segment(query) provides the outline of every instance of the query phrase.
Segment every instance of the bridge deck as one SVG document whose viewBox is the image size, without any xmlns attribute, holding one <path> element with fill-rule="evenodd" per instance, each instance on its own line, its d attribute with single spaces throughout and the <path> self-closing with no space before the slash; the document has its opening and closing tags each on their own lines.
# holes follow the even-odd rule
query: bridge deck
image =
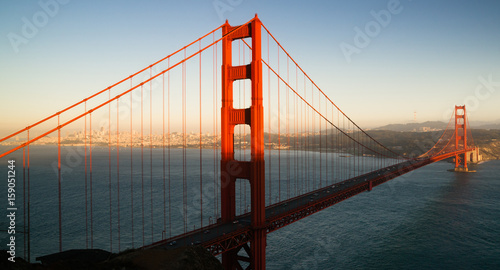
<svg viewBox="0 0 500 270">
<path fill-rule="evenodd" d="M 269 233 L 326 208 L 362 192 L 371 190 L 372 188 L 406 173 L 437 161 L 429 159 L 416 159 L 410 160 L 337 183 L 297 197 L 266 207 L 266 228 Z M 195 245 L 200 244 L 206 247 L 213 255 L 217 255 L 229 250 L 241 246 L 250 241 L 252 232 L 250 214 L 238 216 L 233 223 L 221 223 L 213 224 L 191 232 L 168 239 L 160 241 L 144 247 L 145 248 L 150 248 L 154 247 L 158 248 L 171 249 L 181 246 Z"/>
</svg>

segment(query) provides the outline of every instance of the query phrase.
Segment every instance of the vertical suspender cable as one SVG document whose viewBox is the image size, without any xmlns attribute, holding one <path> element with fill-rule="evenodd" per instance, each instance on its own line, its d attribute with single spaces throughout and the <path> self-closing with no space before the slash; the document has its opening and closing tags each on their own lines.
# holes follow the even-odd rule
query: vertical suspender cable
<svg viewBox="0 0 500 270">
<path fill-rule="evenodd" d="M 214 45 L 216 46 L 215 51 L 215 78 L 216 76 L 215 85 L 215 101 L 216 107 L 218 107 L 217 104 L 219 100 L 218 97 L 218 66 L 218 42 Z M 219 201 L 219 196 L 217 196 L 219 192 L 220 188 L 215 188 L 214 187 L 214 192 L 216 200 L 215 204 L 216 204 L 215 210 L 216 214 L 215 216 L 215 220 L 216 222 L 218 216 L 219 212 L 218 212 L 220 208 L 218 207 Z M 216 184 L 219 178 L 220 180 L 219 174 L 220 168 L 221 167 L 216 165 L 216 176 L 214 180 Z M 217 141 L 218 139 L 218 117 L 215 117 L 216 129 L 215 137 Z M 219 161 L 219 152 L 216 152 L 216 160 Z M 216 111 L 216 116 L 217 114 L 217 109 Z M 213 186 L 217 187 L 217 185 Z"/>
<path fill-rule="evenodd" d="M 119 148 L 120 150 L 119 139 L 119 99 L 116 100 L 117 104 L 117 129 L 116 133 L 117 161 L 117 165 L 116 163 L 117 169 L 117 220 L 118 246 L 118 251 L 122 250 L 121 249 L 121 237 L 120 216 L 120 180 L 119 173 L 120 169 L 119 164 Z"/>
<path fill-rule="evenodd" d="M 316 116 L 315 112 L 311 111 L 312 132 L 312 151 L 313 149 L 312 157 L 312 169 L 313 167 L 312 174 L 312 178 L 313 182 L 311 191 L 316 189 L 316 169 L 317 171 L 316 164 L 316 153 L 314 152 L 316 143 L 316 132 L 315 127 L 316 129 L 315 120 Z M 314 109 L 314 86 L 315 85 L 311 84 L 311 105 Z"/>
<path fill-rule="evenodd" d="M 134 185 L 133 180 L 133 96 L 131 91 L 130 93 L 130 198 L 131 202 L 130 206 L 131 222 L 131 236 L 132 248 L 134 248 L 134 193 L 133 189 Z M 132 89 L 132 75 L 130 78 L 130 86 Z"/>
<path fill-rule="evenodd" d="M 238 125 L 239 149 L 239 160 L 242 160 L 242 140 L 241 133 L 242 125 Z M 242 214 L 242 202 L 243 204 L 242 197 L 243 199 L 242 192 L 243 188 L 242 187 L 243 181 L 239 181 L 239 202 L 240 210 L 239 208 L 240 213 L 238 214 Z M 243 108 L 242 103 L 241 105 L 242 100 L 241 89 L 242 82 L 240 79 L 238 82 L 238 99 L 239 105 L 238 103 L 239 108 Z M 241 65 L 241 40 L 238 40 L 238 65 Z"/>
<path fill-rule="evenodd" d="M 335 182 L 335 171 L 336 173 L 335 165 L 335 161 L 334 163 L 335 158 L 335 154 L 337 151 L 335 147 L 335 131 L 336 130 L 332 129 L 331 138 L 331 144 L 332 142 L 331 151 L 331 183 L 334 184 Z M 332 104 L 332 123 L 334 123 L 334 108 Z"/>
<path fill-rule="evenodd" d="M 26 224 L 26 172 L 25 167 L 26 163 L 25 152 L 25 147 L 23 147 L 23 196 L 23 222 L 24 230 L 23 228 L 24 233 L 23 240 L 23 257 L 26 261 L 27 259 L 27 240 L 26 233 L 27 235 Z"/>
<path fill-rule="evenodd" d="M 295 152 L 295 160 L 294 164 L 295 170 L 294 169 L 295 177 L 295 196 L 299 196 L 299 189 L 298 191 L 299 183 L 299 178 L 298 174 L 299 166 L 298 161 L 299 155 L 298 157 L 299 152 L 298 143 L 298 132 L 299 118 L 298 114 L 299 112 L 297 95 L 294 95 L 295 100 L 294 107 L 293 111 L 295 116 L 294 118 L 295 120 L 293 123 L 293 128 L 295 132 L 295 146 L 294 144 Z M 299 92 L 299 81 L 297 65 L 295 65 L 295 87 Z"/>
<path fill-rule="evenodd" d="M 216 72 L 217 69 L 215 56 L 216 50 L 215 44 L 212 48 L 213 70 L 213 115 L 212 119 L 213 123 L 213 132 L 212 130 L 213 137 L 213 158 L 214 164 L 213 162 L 214 167 L 213 184 L 214 189 L 213 190 L 213 198 L 214 202 L 213 209 L 213 216 L 215 221 L 217 218 L 217 205 L 216 201 L 217 179 L 217 163 L 218 161 L 216 157 L 217 148 L 216 146 L 217 142 L 216 129 L 217 106 L 216 99 L 217 88 L 216 83 L 217 79 Z M 213 38 L 213 42 L 215 42 L 215 34 L 216 33 L 212 34 Z M 211 224 L 211 220 L 210 221 Z"/>
<path fill-rule="evenodd" d="M 84 163 L 85 169 L 84 167 L 85 181 L 85 225 L 86 245 L 86 249 L 88 249 L 88 244 L 89 240 L 88 235 L 88 200 L 87 202 L 88 194 L 88 189 L 87 184 L 88 180 L 87 171 L 87 115 L 85 115 L 84 122 L 85 120 L 84 129 Z M 87 102 L 85 100 L 84 109 L 85 114 L 87 112 L 86 105 L 87 107 Z"/>
<path fill-rule="evenodd" d="M 326 133 L 325 138 L 325 150 L 326 148 L 325 155 L 326 158 L 325 163 L 325 186 L 328 186 L 328 181 L 329 177 L 328 172 L 328 161 L 329 157 L 328 146 L 328 121 L 327 123 L 325 119 L 325 129 Z M 326 103 L 325 108 L 325 117 L 328 117 L 328 106 Z"/>
<path fill-rule="evenodd" d="M 143 84 L 141 84 L 141 199 L 142 227 L 142 244 L 144 247 L 145 243 L 145 215 L 144 196 L 144 144 L 143 123 L 144 116 L 143 95 Z"/>
<path fill-rule="evenodd" d="M 351 132 L 353 139 L 350 141 L 352 141 L 353 147 L 354 162 L 353 171 L 353 177 L 357 176 L 358 164 L 359 156 L 357 152 L 358 150 L 358 144 L 356 141 L 357 133 L 355 128 L 353 125 L 352 134 Z"/>
<path fill-rule="evenodd" d="M 186 96 L 186 62 L 183 62 L 182 65 L 182 118 L 183 140 L 183 207 L 184 233 L 188 232 L 187 231 L 187 182 L 186 153 Z M 186 51 L 184 48 L 184 60 L 186 57 Z"/>
<path fill-rule="evenodd" d="M 168 192 L 169 218 L 169 237 L 173 236 L 172 235 L 171 216 L 171 166 L 170 161 L 171 153 L 170 132 L 170 73 L 168 73 L 167 90 L 167 126 L 168 142 L 167 140 L 168 146 L 168 162 L 167 160 L 168 168 Z M 168 68 L 170 68 L 170 57 L 168 60 Z"/>
<path fill-rule="evenodd" d="M 356 145 L 355 145 L 353 140 L 351 140 L 348 138 L 346 138 L 351 146 L 350 148 L 352 152 L 353 162 L 349 162 L 349 174 L 347 177 L 347 178 L 351 178 L 352 177 L 352 173 L 354 170 L 354 166 L 356 163 L 356 157 L 354 152 Z M 351 129 L 351 121 L 347 122 L 349 133 L 347 134 L 353 134 L 351 133 L 355 130 L 353 129 Z"/>
<path fill-rule="evenodd" d="M 301 185 L 300 190 L 300 194 L 304 194 L 306 190 L 306 177 L 307 179 L 306 172 L 307 167 L 306 165 L 307 161 L 306 136 L 306 128 L 307 130 L 306 123 L 306 104 L 299 99 L 299 103 L 300 111 L 299 113 L 300 121 L 299 127 L 300 131 L 300 135 L 299 144 L 300 142 L 301 155 L 299 160 L 301 169 L 300 171 Z M 302 90 L 305 89 L 305 82 L 305 77 L 303 77 L 304 83 L 301 83 Z"/>
<path fill-rule="evenodd" d="M 203 226 L 203 181 L 202 152 L 202 66 L 201 61 L 202 63 L 201 50 L 201 41 L 200 39 L 199 46 L 200 51 L 199 56 L 199 116 L 200 120 L 199 125 L 199 129 L 200 133 L 199 138 L 199 144 L 200 149 L 199 156 L 200 162 L 199 160 L 200 170 L 200 224 L 200 228 L 204 227 Z"/>
<path fill-rule="evenodd" d="M 346 163 L 347 159 L 345 158 L 343 158 L 342 161 L 341 175 L 341 179 L 342 181 L 345 180 Z M 341 143 L 342 153 L 346 147 L 345 145 L 345 141 L 344 139 L 345 135 L 343 134 L 341 134 Z M 345 119 L 346 118 L 342 117 L 342 130 L 346 131 L 345 128 Z M 345 155 L 345 153 L 342 154 Z"/>
<path fill-rule="evenodd" d="M 322 117 L 318 117 L 319 123 L 319 165 L 320 163 L 319 170 L 320 175 L 319 178 L 319 188 L 323 187 L 322 186 L 322 179 L 323 175 L 322 170 L 322 129 L 321 131 L 322 124 L 321 126 L 322 121 Z M 318 94 L 318 101 L 319 111 L 321 114 L 321 95 Z"/>
<path fill-rule="evenodd" d="M 359 171 L 358 175 L 359 175 L 363 174 L 364 168 L 364 161 L 363 157 L 364 151 L 366 144 L 363 143 L 363 139 L 364 137 L 361 133 L 359 127 L 358 129 L 358 135 L 359 139 L 358 142 L 359 148 L 358 152 L 360 158 L 359 165 Z"/>
<path fill-rule="evenodd" d="M 165 73 L 163 73 L 162 76 L 162 158 L 163 172 L 162 176 L 163 184 L 163 226 L 162 241 L 164 238 L 164 234 L 166 234 L 166 213 L 167 209 L 166 204 L 166 171 L 165 156 L 166 158 L 165 151 Z"/>
<path fill-rule="evenodd" d="M 272 180 L 271 173 L 272 169 L 271 148 L 272 150 L 271 137 L 271 87 L 270 74 L 270 70 L 271 69 L 267 68 L 268 72 L 268 124 L 268 141 L 269 145 L 268 152 L 268 171 L 269 193 L 269 204 L 272 204 Z M 269 64 L 270 62 L 270 55 L 269 50 L 270 52 L 269 43 L 269 32 L 267 35 L 267 60 Z"/>
<path fill-rule="evenodd" d="M 152 86 L 152 81 L 149 82 L 150 88 L 150 126 L 149 124 L 150 129 L 149 136 L 150 164 L 150 193 L 151 215 L 151 242 L 155 241 L 154 240 L 154 227 L 153 202 L 153 160 L 152 156 L 153 142 L 152 125 L 153 127 L 153 111 L 152 109 L 153 105 L 152 101 L 153 97 Z M 150 67 L 150 80 L 152 77 L 152 67 Z"/>
<path fill-rule="evenodd" d="M 60 118 L 60 114 L 58 114 L 58 210 L 59 216 L 58 214 L 59 232 L 59 252 L 62 252 L 62 212 L 61 203 L 62 205 L 61 196 L 61 137 Z"/>
<path fill-rule="evenodd" d="M 113 248 L 112 231 L 112 204 L 111 177 L 111 103 L 109 103 L 108 110 L 108 182 L 109 204 L 109 233 L 110 251 L 112 252 Z M 111 99 L 111 92 L 109 89 L 108 93 L 109 95 L 109 99 Z"/>
<path fill-rule="evenodd" d="M 290 103 L 289 105 L 290 88 L 287 86 L 290 85 L 290 68 L 289 61 L 290 63 L 290 59 L 287 55 L 286 60 L 286 80 L 287 84 L 286 93 L 286 137 L 287 143 L 286 141 L 287 146 L 286 157 L 286 183 L 287 199 L 290 199 L 290 120 L 289 122 L 290 114 Z"/>
<path fill-rule="evenodd" d="M 91 245 L 90 246 L 92 250 L 93 248 L 93 185 L 92 164 L 92 137 L 93 133 L 92 128 L 92 113 L 89 113 L 89 174 L 90 194 L 90 228 L 91 236 L 90 241 Z"/>
<path fill-rule="evenodd" d="M 27 242 L 28 248 L 28 262 L 30 261 L 31 253 L 31 248 L 30 250 L 31 245 L 30 236 L 31 236 L 30 225 L 31 225 L 30 220 L 30 201 L 31 203 L 30 194 L 30 146 L 28 143 L 27 148 L 27 194 L 28 192 L 27 199 L 27 214 L 28 218 L 27 225 L 28 238 Z M 27 141 L 31 140 L 30 139 L 30 131 L 31 130 L 27 129 Z"/>
<path fill-rule="evenodd" d="M 243 194 L 244 196 L 243 200 L 244 204 L 244 211 L 246 214 L 247 210 L 247 206 L 246 191 L 247 182 L 244 182 L 243 189 Z M 243 83 L 243 106 L 246 107 L 246 85 L 247 84 Z M 246 142 L 247 142 L 246 137 L 246 125 L 243 125 L 243 141 Z M 246 158 L 246 146 L 249 144 L 245 143 L 245 147 L 243 149 L 243 157 Z M 245 46 L 243 46 L 243 65 L 245 62 Z M 250 56 L 249 55 L 250 62 L 252 58 L 251 55 L 251 50 L 249 50 Z"/>
<path fill-rule="evenodd" d="M 304 115 L 302 117 L 304 124 L 304 129 L 305 134 L 306 135 L 301 138 L 304 140 L 304 152 L 305 150 L 304 157 L 304 179 L 305 185 L 303 185 L 304 187 L 304 192 L 307 192 L 309 189 L 309 136 L 309 128 L 308 109 L 306 104 L 304 102 L 304 112 L 303 110 Z M 304 73 L 304 99 L 308 98 L 307 97 L 307 86 L 306 77 Z"/>
<path fill-rule="evenodd" d="M 277 202 L 281 201 L 281 120 L 280 115 L 281 117 L 280 104 L 280 79 L 279 77 L 277 78 L 278 84 L 278 113 L 278 197 Z M 280 51 L 278 46 L 278 53 L 277 57 L 278 63 L 278 74 L 280 74 L 280 66 L 279 53 Z"/>
</svg>

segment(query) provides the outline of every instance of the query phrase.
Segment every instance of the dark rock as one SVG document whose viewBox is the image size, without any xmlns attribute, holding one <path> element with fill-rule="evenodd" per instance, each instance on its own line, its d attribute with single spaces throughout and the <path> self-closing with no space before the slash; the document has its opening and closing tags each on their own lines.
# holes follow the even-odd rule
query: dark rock
<svg viewBox="0 0 500 270">
<path fill-rule="evenodd" d="M 132 252 L 128 252 L 120 254 L 114 258 L 102 264 L 100 269 L 130 269 L 151 270 L 155 269 L 174 270 L 223 270 L 221 263 L 214 257 L 207 250 L 200 246 L 193 246 L 191 247 L 182 247 L 172 250 L 155 249 L 137 250 Z"/>
<path fill-rule="evenodd" d="M 26 261 L 22 258 L 16 257 L 13 262 L 7 259 L 11 256 L 7 253 L 7 250 L 0 250 L 0 269 L 5 270 L 28 270 L 43 269 L 41 265 L 37 264 L 31 264 Z"/>
<path fill-rule="evenodd" d="M 105 261 L 109 258 L 112 253 L 99 249 L 77 249 L 73 250 L 70 250 L 48 255 L 35 258 L 39 261 L 45 266 L 49 266 L 61 262 L 72 262 L 76 264 L 81 263 L 94 264 Z"/>
<path fill-rule="evenodd" d="M 221 263 L 209 252 L 201 246 L 192 246 L 188 247 L 181 247 L 171 250 L 157 249 L 133 250 L 129 250 L 116 254 L 112 254 L 103 250 L 70 250 L 37 258 L 43 264 L 31 264 L 17 257 L 15 264 L 7 260 L 8 256 L 7 252 L 3 251 L 0 265 L 0 269 L 13 270 L 63 270 L 67 269 L 78 270 L 96 269 L 97 270 L 162 270 L 223 270 Z"/>
</svg>

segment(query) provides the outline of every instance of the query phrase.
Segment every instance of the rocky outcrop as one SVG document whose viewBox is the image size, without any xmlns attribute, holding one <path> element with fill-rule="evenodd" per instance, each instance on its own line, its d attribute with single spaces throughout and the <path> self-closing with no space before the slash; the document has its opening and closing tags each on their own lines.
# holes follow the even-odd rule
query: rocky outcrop
<svg viewBox="0 0 500 270">
<path fill-rule="evenodd" d="M 112 259 L 107 261 L 102 264 L 103 268 L 99 269 L 132 269 L 151 270 L 155 269 L 174 270 L 193 270 L 197 269 L 214 270 L 223 270 L 221 263 L 207 251 L 207 250 L 200 246 L 193 246 L 191 247 L 182 247 L 172 250 L 155 249 L 139 250 L 131 252 L 125 252 Z"/>
<path fill-rule="evenodd" d="M 29 270 L 33 269 L 50 270 L 61 270 L 68 269 L 81 270 L 85 269 L 108 270 L 114 269 L 119 270 L 185 270 L 223 270 L 222 265 L 214 256 L 201 246 L 191 246 L 189 247 L 181 247 L 171 250 L 158 249 L 132 250 L 128 250 L 118 254 L 113 254 L 100 250 L 71 250 L 46 256 L 40 257 L 41 264 L 31 264 L 17 257 L 14 263 L 7 260 L 7 252 L 3 251 L 0 265 L 0 269 L 11 270 Z"/>
</svg>

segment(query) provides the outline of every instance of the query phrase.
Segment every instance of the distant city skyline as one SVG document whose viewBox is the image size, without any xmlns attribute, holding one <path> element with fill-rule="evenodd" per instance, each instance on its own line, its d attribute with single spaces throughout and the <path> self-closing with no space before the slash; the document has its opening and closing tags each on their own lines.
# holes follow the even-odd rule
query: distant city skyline
<svg viewBox="0 0 500 270">
<path fill-rule="evenodd" d="M 305 2 L 301 1 L 227 1 L 223 0 L 191 2 L 183 1 L 151 1 L 146 4 L 137 2 L 42 0 L 38 1 L 6 1 L 0 12 L 0 91 L 2 98 L 0 132 L 3 136 L 25 127 L 106 87 L 178 49 L 228 20 L 233 25 L 244 23 L 257 13 L 262 21 L 325 93 L 355 122 L 365 129 L 391 124 L 413 122 L 416 114 L 416 122 L 448 120 L 454 105 L 467 104 L 470 121 L 500 122 L 500 48 L 500 18 L 500 3 L 496 1 L 414 1 L 406 0 Z"/>
</svg>

